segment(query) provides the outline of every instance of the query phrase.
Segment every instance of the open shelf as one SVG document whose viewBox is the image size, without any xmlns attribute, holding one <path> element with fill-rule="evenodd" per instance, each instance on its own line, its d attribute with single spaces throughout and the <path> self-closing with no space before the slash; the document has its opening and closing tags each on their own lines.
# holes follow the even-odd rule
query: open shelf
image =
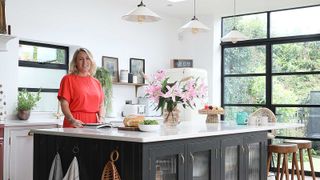
<svg viewBox="0 0 320 180">
<path fill-rule="evenodd" d="M 118 82 L 114 82 L 111 84 L 116 85 L 130 86 L 134 86 L 135 88 L 135 96 L 137 96 L 137 92 L 138 88 L 142 86 L 146 86 L 148 84 L 136 83 L 132 83 Z"/>
</svg>

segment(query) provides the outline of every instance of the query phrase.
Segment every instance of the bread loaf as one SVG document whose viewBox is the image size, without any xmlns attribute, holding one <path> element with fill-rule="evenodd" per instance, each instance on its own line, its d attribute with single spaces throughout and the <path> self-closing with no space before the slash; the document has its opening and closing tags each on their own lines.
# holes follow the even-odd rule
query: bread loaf
<svg viewBox="0 0 320 180">
<path fill-rule="evenodd" d="M 144 121 L 144 116 L 133 115 L 129 115 L 125 117 L 123 122 L 126 127 L 138 127 L 138 125 L 139 123 Z"/>
</svg>

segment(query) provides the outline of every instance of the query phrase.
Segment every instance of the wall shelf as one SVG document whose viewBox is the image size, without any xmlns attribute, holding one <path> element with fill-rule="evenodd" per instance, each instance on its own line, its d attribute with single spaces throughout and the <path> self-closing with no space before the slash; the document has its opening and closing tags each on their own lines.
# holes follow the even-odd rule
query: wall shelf
<svg viewBox="0 0 320 180">
<path fill-rule="evenodd" d="M 5 52 L 7 51 L 7 47 L 5 46 L 7 46 L 7 42 L 10 41 L 10 40 L 15 38 L 15 36 L 8 35 L 4 34 L 0 34 L 0 52 Z"/>
<path fill-rule="evenodd" d="M 135 96 L 137 96 L 137 92 L 138 88 L 142 86 L 146 86 L 148 84 L 136 83 L 132 83 L 118 82 L 114 82 L 111 84 L 115 85 L 130 86 L 134 86 L 135 88 Z"/>
</svg>

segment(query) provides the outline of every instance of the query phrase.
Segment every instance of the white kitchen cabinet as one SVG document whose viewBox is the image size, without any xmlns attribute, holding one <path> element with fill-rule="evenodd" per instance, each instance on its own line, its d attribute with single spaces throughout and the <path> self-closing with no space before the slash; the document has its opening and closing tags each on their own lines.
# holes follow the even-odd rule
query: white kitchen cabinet
<svg viewBox="0 0 320 180">
<path fill-rule="evenodd" d="M 18 127 L 5 127 L 4 137 L 5 137 L 5 150 L 4 173 L 4 180 L 33 180 L 33 135 L 29 133 L 31 129 L 57 128 L 57 125 L 51 125 L 28 126 Z"/>
</svg>

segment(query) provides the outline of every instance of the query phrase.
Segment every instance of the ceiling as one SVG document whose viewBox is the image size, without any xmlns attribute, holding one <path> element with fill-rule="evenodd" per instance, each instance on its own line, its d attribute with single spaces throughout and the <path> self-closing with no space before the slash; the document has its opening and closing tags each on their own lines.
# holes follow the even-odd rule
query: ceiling
<svg viewBox="0 0 320 180">
<path fill-rule="evenodd" d="M 173 3 L 166 0 L 143 0 L 144 4 L 150 9 L 158 14 L 163 14 L 175 17 L 188 17 L 193 15 L 193 0 L 186 0 L 182 2 Z M 196 15 L 202 16 L 211 15 L 213 14 L 213 11 L 215 2 L 220 1 L 218 0 L 196 0 Z M 123 4 L 126 4 L 126 6 L 130 6 L 135 7 L 140 3 L 140 0 L 117 0 Z M 230 0 L 231 4 L 232 0 Z M 224 0 L 227 1 L 229 0 Z"/>
</svg>

